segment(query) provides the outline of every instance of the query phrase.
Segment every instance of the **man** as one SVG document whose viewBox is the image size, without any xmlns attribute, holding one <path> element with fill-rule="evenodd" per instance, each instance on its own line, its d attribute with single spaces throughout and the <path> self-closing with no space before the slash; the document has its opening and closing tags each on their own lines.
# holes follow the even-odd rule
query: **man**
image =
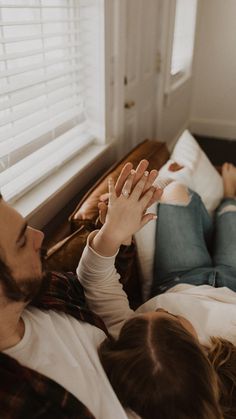
<svg viewBox="0 0 236 419">
<path fill-rule="evenodd" d="M 49 279 L 43 272 L 40 253 L 43 239 L 43 233 L 29 227 L 21 216 L 1 198 L 0 203 L 0 349 L 0 372 L 1 376 L 0 393 L 0 404 L 1 418 L 31 418 L 35 417 L 50 418 L 127 418 L 127 417 L 109 383 L 100 363 L 96 350 L 105 337 L 103 322 L 85 308 L 85 303 L 81 307 L 82 294 L 78 281 L 74 278 L 58 274 Z M 34 299 L 34 305 L 29 305 Z"/>
<path fill-rule="evenodd" d="M 126 419 L 127 415 L 120 404 L 102 368 L 97 352 L 97 348 L 106 336 L 107 330 L 101 319 L 87 309 L 83 296 L 83 291 L 77 279 L 71 274 L 58 274 L 47 275 L 43 270 L 41 259 L 41 248 L 44 237 L 43 233 L 28 226 L 22 216 L 6 203 L 0 195 L 0 374 L 0 419 L 13 418 L 69 418 Z M 117 185 L 117 190 L 123 186 L 133 165 L 127 164 L 122 172 Z M 137 182 L 146 169 L 148 163 L 143 161 L 137 170 Z M 148 178 L 147 188 L 158 174 L 154 171 Z"/>
</svg>

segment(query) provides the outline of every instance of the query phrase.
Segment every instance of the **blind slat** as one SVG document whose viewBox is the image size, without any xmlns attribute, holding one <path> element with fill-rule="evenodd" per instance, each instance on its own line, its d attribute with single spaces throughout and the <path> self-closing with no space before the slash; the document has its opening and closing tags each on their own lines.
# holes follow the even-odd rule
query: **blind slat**
<svg viewBox="0 0 236 419">
<path fill-rule="evenodd" d="M 64 32 L 65 33 L 59 32 L 45 34 L 41 33 L 41 32 L 37 34 L 29 36 L 9 37 L 0 37 L 0 41 L 2 44 L 6 44 L 22 42 L 26 42 L 38 39 L 41 39 L 46 40 L 51 38 L 64 37 L 66 38 L 72 35 L 74 36 L 78 36 L 80 34 L 81 30 L 71 31 L 68 28 L 68 31 Z"/>
<path fill-rule="evenodd" d="M 6 85 L 8 86 L 2 88 L 2 94 L 4 95 L 12 93 L 27 88 L 25 87 L 34 86 L 37 84 L 46 83 L 50 81 L 50 80 L 54 80 L 61 77 L 65 76 L 69 74 L 73 74 L 80 73 L 76 66 L 70 66 L 70 70 L 68 71 L 62 71 L 46 76 L 37 77 L 36 76 L 34 80 L 28 80 L 21 84 L 21 85 L 16 84 Z"/>
<path fill-rule="evenodd" d="M 58 4 L 60 5 L 51 4 L 51 6 L 47 0 L 47 5 L 45 2 L 43 5 L 37 4 L 39 5 L 34 5 L 27 3 L 23 4 L 23 3 L 19 5 L 20 4 L 14 3 L 16 4 L 9 4 L 5 3 L 0 4 L 1 8 L 2 8 L 11 9 L 9 8 L 19 9 L 23 8 L 38 9 L 42 8 L 45 9 L 59 9 L 57 8 L 64 9 L 74 9 L 74 5 L 70 6 L 69 3 L 66 5 Z M 80 3 L 80 8 L 86 8 L 94 6 L 94 1 L 86 0 L 86 2 L 84 4 L 81 0 Z"/>
<path fill-rule="evenodd" d="M 48 41 L 54 38 L 58 38 L 65 39 L 78 37 L 81 33 L 82 31 L 89 32 L 85 21 L 84 20 L 81 24 L 79 29 L 75 31 L 71 31 L 68 29 L 67 31 L 61 32 L 56 32 L 44 33 L 40 32 L 36 34 L 32 34 L 27 36 L 9 37 L 11 36 L 5 37 L 1 36 L 0 39 L 1 44 L 9 45 L 13 43 L 15 44 L 24 42 L 27 43 L 30 41 L 41 40 Z"/>
<path fill-rule="evenodd" d="M 27 131 L 23 128 L 22 132 L 19 133 L 19 128 L 17 127 L 11 129 L 6 133 L 7 139 L 0 143 L 0 159 L 8 155 L 12 152 L 25 146 L 30 143 L 36 141 L 40 136 L 44 135 L 53 130 L 59 125 L 67 121 L 69 121 L 73 118 L 77 118 L 81 119 L 83 115 L 82 109 L 79 109 L 79 107 L 73 107 L 65 111 L 64 112 L 53 117 L 49 121 L 47 117 L 48 115 L 47 110 L 42 111 L 40 114 L 35 116 L 32 121 L 28 121 Z"/>
<path fill-rule="evenodd" d="M 77 83 L 77 87 L 76 91 L 78 95 L 79 94 L 83 95 L 85 91 L 85 86 L 83 86 L 81 80 L 81 86 L 79 89 L 78 86 L 79 78 L 77 82 L 76 79 L 74 81 L 67 77 L 66 80 L 56 82 L 51 85 L 47 84 L 47 85 L 42 84 L 28 88 L 22 89 L 22 91 L 15 96 L 14 91 L 10 96 L 6 95 L 6 100 L 2 103 L 0 103 L 0 111 L 22 104 L 27 101 L 38 97 L 58 91 L 64 87 L 70 88 L 71 86 L 73 89 L 73 85 Z"/>
<path fill-rule="evenodd" d="M 0 26 L 12 26 L 39 25 L 45 24 L 62 23 L 78 23 L 79 21 L 79 19 L 49 19 L 45 20 L 37 19 L 39 20 L 34 20 L 16 21 L 9 21 L 1 22 L 0 20 Z"/>
<path fill-rule="evenodd" d="M 79 54 L 71 54 L 71 56 L 52 60 L 43 60 L 39 63 L 33 65 L 20 68 L 15 68 L 0 72 L 0 77 L 7 77 L 19 74 L 23 74 L 23 73 L 35 70 L 42 68 L 46 69 L 46 68 L 51 66 L 54 65 L 72 61 L 79 58 Z M 82 68 L 83 67 L 78 65 L 78 71 L 82 70 Z"/>
<path fill-rule="evenodd" d="M 0 57 L 0 61 L 5 61 L 28 57 L 36 55 L 44 54 L 49 53 L 56 50 L 66 50 L 73 48 L 79 47 L 81 45 L 77 42 L 68 42 L 70 43 L 59 44 L 55 46 L 46 48 L 35 49 L 30 51 L 26 51 L 21 53 L 3 54 Z M 80 55 L 79 51 L 78 54 Z"/>
<path fill-rule="evenodd" d="M 29 9 L 40 9 L 41 7 L 41 5 L 30 5 L 26 3 L 24 4 L 20 4 L 20 5 L 16 3 L 14 4 L 10 4 L 4 3 L 0 5 L 2 8 L 9 9 L 13 8 L 16 9 L 21 9 L 25 8 Z M 47 4 L 43 5 L 43 9 L 59 9 L 57 8 L 64 9 L 73 9 L 74 6 L 66 5 L 45 5 Z"/>
<path fill-rule="evenodd" d="M 73 91 L 67 91 L 69 92 L 62 93 L 56 98 L 47 99 L 47 97 L 40 97 L 36 100 L 29 104 L 29 106 L 14 112 L 12 112 L 0 119 L 0 126 L 6 125 L 10 123 L 18 122 L 23 120 L 22 125 L 27 127 L 27 122 L 25 118 L 30 116 L 35 113 L 40 114 L 41 109 L 45 109 L 51 117 L 55 112 L 51 111 L 56 107 L 60 106 L 62 110 L 70 108 L 73 103 L 73 105 L 78 104 L 82 104 L 81 100 L 78 99 L 79 96 Z M 19 129 L 19 124 L 16 128 Z M 1 138 L 0 143 L 1 145 Z"/>
</svg>

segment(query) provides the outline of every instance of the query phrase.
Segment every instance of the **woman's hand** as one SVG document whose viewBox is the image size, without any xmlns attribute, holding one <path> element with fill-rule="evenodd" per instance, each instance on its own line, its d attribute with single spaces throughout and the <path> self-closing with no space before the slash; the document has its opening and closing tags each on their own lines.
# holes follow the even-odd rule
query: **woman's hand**
<svg viewBox="0 0 236 419">
<path fill-rule="evenodd" d="M 136 172 L 132 170 L 126 181 L 119 196 L 117 196 L 113 179 L 109 179 L 109 196 L 108 209 L 105 223 L 101 229 L 93 239 L 91 245 L 97 252 L 104 256 L 112 256 L 117 252 L 120 246 L 124 242 L 141 228 L 148 222 L 157 218 L 156 214 L 145 214 L 148 205 L 156 193 L 156 189 L 153 187 L 148 185 L 148 189 L 146 186 L 149 181 L 149 175 L 146 171 L 141 178 L 132 189 L 132 186 L 135 178 Z"/>
</svg>

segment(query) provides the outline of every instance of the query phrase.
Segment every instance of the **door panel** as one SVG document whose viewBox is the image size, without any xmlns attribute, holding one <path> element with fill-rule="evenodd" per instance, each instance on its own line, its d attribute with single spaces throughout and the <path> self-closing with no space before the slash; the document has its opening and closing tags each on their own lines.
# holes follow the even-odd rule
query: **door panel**
<svg viewBox="0 0 236 419">
<path fill-rule="evenodd" d="M 136 112 L 133 112 L 129 117 L 127 120 L 126 129 L 126 137 L 125 146 L 127 150 L 135 147 L 136 143 L 137 133 L 137 123 Z"/>
<path fill-rule="evenodd" d="M 147 138 L 155 138 L 155 121 L 157 98 L 158 76 L 157 66 L 158 44 L 158 33 L 159 7 L 159 0 L 126 0 L 126 43 L 126 60 L 124 81 L 125 85 L 125 151 L 129 151 L 132 147 Z"/>
<path fill-rule="evenodd" d="M 157 41 L 156 37 L 157 33 L 156 27 L 157 27 L 157 2 L 155 1 L 142 2 L 141 8 L 142 22 L 141 30 L 142 34 L 142 41 L 140 45 L 141 49 L 141 75 L 144 79 L 151 76 L 156 73 L 156 59 L 157 45 Z"/>
<path fill-rule="evenodd" d="M 126 14 L 127 18 L 126 23 L 126 37 L 127 41 L 126 48 L 126 74 L 125 74 L 128 86 L 136 85 L 138 83 L 139 75 L 140 47 L 140 24 L 141 19 L 140 12 L 141 0 L 127 0 L 126 4 L 127 12 Z"/>
<path fill-rule="evenodd" d="M 141 138 L 145 139 L 148 138 L 153 138 L 153 134 L 154 118 L 154 114 L 152 106 L 152 103 L 148 103 L 143 109 L 142 115 L 141 128 Z"/>
</svg>

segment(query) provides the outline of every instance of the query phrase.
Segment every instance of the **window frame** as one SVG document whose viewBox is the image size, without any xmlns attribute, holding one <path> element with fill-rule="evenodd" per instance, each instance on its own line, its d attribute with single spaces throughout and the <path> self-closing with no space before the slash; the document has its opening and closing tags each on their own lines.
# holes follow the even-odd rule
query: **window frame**
<svg viewBox="0 0 236 419">
<path fill-rule="evenodd" d="M 174 91 L 178 89 L 191 79 L 192 75 L 192 67 L 194 58 L 194 54 L 196 39 L 197 24 L 199 4 L 199 0 L 197 0 L 196 13 L 195 29 L 193 45 L 193 52 L 190 66 L 186 69 L 180 71 L 173 75 L 171 73 L 171 69 L 173 50 L 174 40 L 175 22 L 177 9 L 176 8 L 177 4 L 177 0 L 169 0 L 166 6 L 168 8 L 167 17 L 167 25 L 168 31 L 167 35 L 166 52 L 167 55 L 166 60 L 166 68 L 165 83 L 164 81 L 165 86 L 164 91 L 165 89 L 165 97 L 168 103 L 168 98 Z"/>
</svg>

